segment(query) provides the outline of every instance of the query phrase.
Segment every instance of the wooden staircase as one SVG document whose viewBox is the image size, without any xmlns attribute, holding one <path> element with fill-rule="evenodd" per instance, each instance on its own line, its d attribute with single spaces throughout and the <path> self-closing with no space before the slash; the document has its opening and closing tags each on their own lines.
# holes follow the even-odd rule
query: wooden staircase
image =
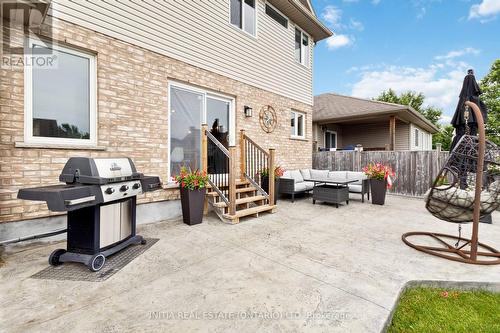
<svg viewBox="0 0 500 333">
<path fill-rule="evenodd" d="M 266 212 L 274 212 L 276 206 L 270 205 L 268 197 L 259 193 L 259 189 L 255 187 L 247 180 L 238 179 L 236 182 L 236 188 L 235 192 L 236 196 L 235 203 L 235 210 L 234 214 L 230 214 L 230 205 L 223 201 L 218 193 L 210 185 L 207 195 L 208 203 L 216 213 L 224 222 L 233 223 L 233 224 L 238 223 L 240 218 L 249 216 L 252 217 L 259 217 L 259 213 Z"/>
<path fill-rule="evenodd" d="M 240 218 L 247 217 L 259 217 L 260 212 L 275 212 L 276 206 L 269 203 L 274 202 L 274 175 L 272 175 L 272 184 L 266 193 L 260 186 L 260 174 L 263 169 L 274 170 L 274 150 L 265 151 L 245 135 L 244 131 L 241 131 L 240 140 L 240 164 L 238 169 L 236 165 L 236 147 L 225 148 L 208 130 L 207 125 L 202 126 L 202 167 L 208 174 L 210 181 L 206 197 L 205 214 L 209 211 L 209 207 L 216 213 L 223 222 L 235 224 L 240 222 Z"/>
</svg>

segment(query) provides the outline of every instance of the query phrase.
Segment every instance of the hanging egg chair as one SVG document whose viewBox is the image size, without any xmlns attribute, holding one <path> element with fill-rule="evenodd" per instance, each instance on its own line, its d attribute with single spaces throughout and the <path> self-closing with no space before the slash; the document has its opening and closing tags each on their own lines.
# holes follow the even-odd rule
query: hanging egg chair
<svg viewBox="0 0 500 333">
<path fill-rule="evenodd" d="M 485 140 L 485 132 L 483 119 L 480 110 L 476 104 L 468 101 L 464 103 L 472 109 L 478 122 L 478 136 L 466 134 L 460 139 L 434 181 L 432 186 L 425 196 L 426 208 L 434 216 L 441 220 L 454 223 L 472 223 L 472 234 L 471 239 L 461 238 L 461 225 L 459 225 L 459 236 L 428 232 L 408 232 L 401 237 L 405 244 L 420 251 L 443 258 L 464 263 L 488 265 L 500 264 L 500 252 L 494 248 L 478 241 L 479 219 L 483 216 L 490 214 L 500 208 L 500 148 L 493 143 Z M 409 238 L 419 238 L 419 244 Z"/>
<path fill-rule="evenodd" d="M 478 136 L 464 135 L 450 155 L 446 163 L 439 173 L 432 186 L 425 196 L 427 210 L 433 215 L 439 219 L 450 222 L 459 223 L 473 222 L 473 217 L 478 153 L 479 141 Z M 486 145 L 482 181 L 482 190 L 480 196 L 480 216 L 490 214 L 500 207 L 500 151 L 498 146 L 486 140 Z"/>
</svg>

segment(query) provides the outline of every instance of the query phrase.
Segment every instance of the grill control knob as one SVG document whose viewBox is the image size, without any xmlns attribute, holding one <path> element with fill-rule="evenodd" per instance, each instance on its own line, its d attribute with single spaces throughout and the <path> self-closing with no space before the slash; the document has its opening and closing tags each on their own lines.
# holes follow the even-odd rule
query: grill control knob
<svg viewBox="0 0 500 333">
<path fill-rule="evenodd" d="M 133 189 L 139 189 L 141 187 L 140 183 L 136 183 L 133 185 Z"/>
<path fill-rule="evenodd" d="M 124 192 L 128 190 L 129 188 L 129 186 L 127 185 L 123 185 L 120 187 L 120 191 Z"/>
<path fill-rule="evenodd" d="M 106 189 L 105 192 L 107 194 L 111 194 L 115 192 L 115 189 L 111 187 L 110 187 Z"/>
</svg>

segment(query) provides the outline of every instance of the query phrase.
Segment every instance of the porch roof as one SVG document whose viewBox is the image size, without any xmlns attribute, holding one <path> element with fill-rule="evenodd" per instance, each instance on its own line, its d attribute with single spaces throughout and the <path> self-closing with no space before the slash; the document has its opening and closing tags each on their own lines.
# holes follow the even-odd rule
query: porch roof
<svg viewBox="0 0 500 333">
<path fill-rule="evenodd" d="M 410 106 L 396 104 L 365 99 L 331 93 L 325 93 L 314 97 L 313 118 L 313 122 L 322 123 L 341 122 L 361 120 L 365 121 L 368 119 L 386 118 L 391 115 L 395 115 L 400 119 L 404 121 L 411 122 L 431 133 L 435 133 L 440 130 L 421 114 Z"/>
</svg>

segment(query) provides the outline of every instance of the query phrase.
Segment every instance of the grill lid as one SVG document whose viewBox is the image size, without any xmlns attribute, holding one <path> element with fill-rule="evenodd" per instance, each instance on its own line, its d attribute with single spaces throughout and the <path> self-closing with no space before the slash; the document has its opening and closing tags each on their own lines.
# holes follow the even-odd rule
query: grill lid
<svg viewBox="0 0 500 333">
<path fill-rule="evenodd" d="M 77 157 L 72 157 L 66 163 L 59 177 L 59 180 L 68 184 L 76 183 L 85 184 L 104 184 L 139 179 L 143 176 L 136 171 L 134 164 L 130 158 L 99 158 Z"/>
</svg>

